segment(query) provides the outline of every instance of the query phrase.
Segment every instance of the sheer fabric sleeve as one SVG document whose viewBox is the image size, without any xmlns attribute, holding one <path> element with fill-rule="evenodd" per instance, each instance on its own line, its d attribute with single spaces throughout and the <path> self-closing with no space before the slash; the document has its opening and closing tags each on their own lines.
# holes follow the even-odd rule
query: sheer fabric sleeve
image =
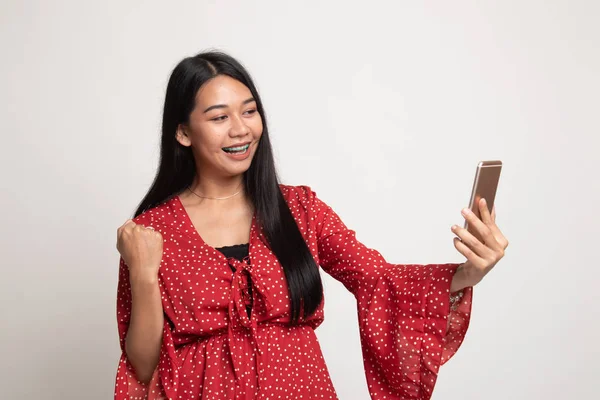
<svg viewBox="0 0 600 400">
<path fill-rule="evenodd" d="M 115 400 L 159 400 L 175 398 L 178 378 L 177 373 L 176 359 L 170 327 L 166 315 L 164 325 L 162 342 L 159 362 L 150 382 L 146 385 L 138 380 L 134 370 L 127 357 L 125 349 L 125 340 L 128 330 L 131 313 L 131 289 L 129 279 L 129 269 L 121 257 L 119 265 L 119 276 L 117 294 L 117 318 L 121 352 L 115 384 Z"/>
<path fill-rule="evenodd" d="M 430 399 L 440 366 L 450 359 L 460 347 L 468 327 L 471 308 L 472 288 L 466 288 L 458 302 L 450 309 L 450 283 L 458 264 L 439 264 L 417 265 L 390 264 L 375 250 L 368 248 L 356 239 L 355 232 L 347 228 L 334 211 L 317 197 L 309 188 L 304 187 L 305 195 L 309 197 L 309 213 L 317 238 L 319 264 L 329 274 L 344 285 L 356 297 L 364 366 L 371 399 Z"/>
</svg>

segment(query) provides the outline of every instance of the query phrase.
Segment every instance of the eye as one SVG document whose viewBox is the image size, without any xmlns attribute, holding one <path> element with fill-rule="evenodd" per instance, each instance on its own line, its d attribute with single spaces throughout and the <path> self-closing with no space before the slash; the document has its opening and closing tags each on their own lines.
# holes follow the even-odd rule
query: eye
<svg viewBox="0 0 600 400">
<path fill-rule="evenodd" d="M 258 111 L 255 109 L 252 109 L 248 110 L 244 113 L 250 115 L 251 115 L 256 113 Z"/>
<path fill-rule="evenodd" d="M 218 122 L 223 121 L 228 117 L 225 115 L 221 116 L 220 116 L 210 119 L 213 121 Z"/>
</svg>

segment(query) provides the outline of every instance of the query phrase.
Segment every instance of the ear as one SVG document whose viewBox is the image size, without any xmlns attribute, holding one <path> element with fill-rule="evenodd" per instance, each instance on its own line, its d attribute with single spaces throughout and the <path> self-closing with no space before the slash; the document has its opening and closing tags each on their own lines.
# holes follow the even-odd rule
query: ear
<svg viewBox="0 0 600 400">
<path fill-rule="evenodd" d="M 187 127 L 182 124 L 179 124 L 177 128 L 176 137 L 177 140 L 182 146 L 187 147 L 191 146 L 191 141 L 188 134 Z"/>
</svg>

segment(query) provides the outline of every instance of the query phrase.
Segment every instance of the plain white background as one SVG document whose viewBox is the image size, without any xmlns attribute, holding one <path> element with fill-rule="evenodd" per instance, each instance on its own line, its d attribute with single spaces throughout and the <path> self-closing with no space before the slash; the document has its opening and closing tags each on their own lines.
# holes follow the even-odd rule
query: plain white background
<svg viewBox="0 0 600 400">
<path fill-rule="evenodd" d="M 241 60 L 253 75 L 266 107 L 280 172 L 285 184 L 308 184 L 357 232 L 358 238 L 396 263 L 462 262 L 452 243 L 451 224 L 463 222 L 459 210 L 467 204 L 477 161 L 500 158 L 505 163 L 497 199 L 498 223 L 511 242 L 505 258 L 475 291 L 471 328 L 459 353 L 441 371 L 433 399 L 579 399 L 596 397 L 599 347 L 599 184 L 600 3 L 593 1 L 342 1 L 296 2 L 274 1 L 61 1 L 2 1 L 0 16 L 0 82 L 2 247 L 0 373 L 2 399 L 110 399 L 119 353 L 115 313 L 118 255 L 115 248 L 116 228 L 129 217 L 151 182 L 157 163 L 162 102 L 168 76 L 179 59 L 209 48 L 223 49 Z M 326 277 L 326 323 L 317 331 L 340 399 L 367 399 L 353 299 L 338 282 Z"/>
</svg>

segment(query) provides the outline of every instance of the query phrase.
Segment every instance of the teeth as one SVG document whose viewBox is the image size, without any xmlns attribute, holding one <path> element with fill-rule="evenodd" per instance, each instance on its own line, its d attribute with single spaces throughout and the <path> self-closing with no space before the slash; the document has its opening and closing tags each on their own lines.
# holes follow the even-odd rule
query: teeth
<svg viewBox="0 0 600 400">
<path fill-rule="evenodd" d="M 235 147 L 223 148 L 224 151 L 229 152 L 241 152 L 245 151 L 249 148 L 249 144 L 246 145 L 237 147 Z"/>
</svg>

